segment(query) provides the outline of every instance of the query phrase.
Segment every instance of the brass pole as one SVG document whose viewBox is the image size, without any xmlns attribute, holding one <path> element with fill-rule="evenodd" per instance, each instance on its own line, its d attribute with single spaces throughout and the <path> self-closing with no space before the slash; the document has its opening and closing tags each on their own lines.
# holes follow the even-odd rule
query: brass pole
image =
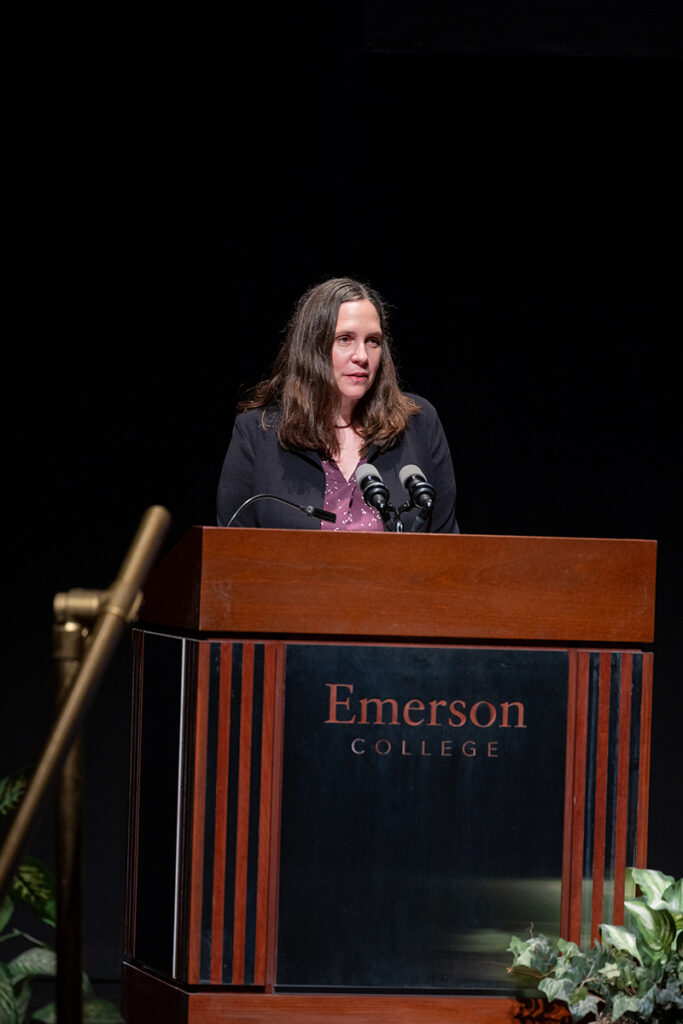
<svg viewBox="0 0 683 1024">
<path fill-rule="evenodd" d="M 99 613 L 88 649 L 72 687 L 57 717 L 31 781 L 0 852 L 0 897 L 5 892 L 28 832 L 42 803 L 47 788 L 81 725 L 100 679 L 128 622 L 135 618 L 141 602 L 140 588 L 153 564 L 170 524 L 170 513 L 160 506 L 153 506 L 146 511 L 115 581 L 103 597 L 102 609 Z M 70 618 L 68 595 L 58 595 L 55 601 L 56 611 L 65 619 Z"/>
<path fill-rule="evenodd" d="M 56 984 L 57 1021 L 72 1024 L 82 1024 L 82 929 L 83 907 L 82 862 L 82 814 L 83 736 L 79 731 L 63 763 L 57 787 L 55 832 L 57 907 L 56 945 L 58 969 Z M 59 707 L 67 697 L 80 666 L 87 630 L 80 622 L 68 621 L 53 626 L 53 654 L 57 683 L 57 703 Z"/>
</svg>

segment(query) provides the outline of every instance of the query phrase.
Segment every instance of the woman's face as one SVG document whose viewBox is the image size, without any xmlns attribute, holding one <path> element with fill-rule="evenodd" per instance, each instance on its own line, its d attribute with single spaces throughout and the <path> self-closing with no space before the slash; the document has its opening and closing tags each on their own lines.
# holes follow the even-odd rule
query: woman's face
<svg viewBox="0 0 683 1024">
<path fill-rule="evenodd" d="M 341 398 L 340 412 L 343 417 L 350 416 L 356 404 L 371 388 L 381 361 L 382 347 L 382 332 L 378 313 L 373 303 L 366 299 L 344 302 L 340 305 L 332 350 L 332 366 L 335 379 Z"/>
</svg>

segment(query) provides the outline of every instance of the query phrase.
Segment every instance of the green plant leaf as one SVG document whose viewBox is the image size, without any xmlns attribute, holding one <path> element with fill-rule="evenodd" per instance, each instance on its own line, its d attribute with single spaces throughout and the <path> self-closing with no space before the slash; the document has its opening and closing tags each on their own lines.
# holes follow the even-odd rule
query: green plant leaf
<svg viewBox="0 0 683 1024">
<path fill-rule="evenodd" d="M 0 906 L 0 932 L 2 932 L 11 918 L 13 913 L 14 905 L 10 897 L 6 894 Z"/>
<path fill-rule="evenodd" d="M 680 982 L 675 978 L 670 978 L 665 986 L 660 988 L 655 991 L 655 998 L 657 1003 L 665 1008 L 676 1007 L 683 1009 L 683 989 Z"/>
<path fill-rule="evenodd" d="M 99 1022 L 99 1024 L 123 1024 L 123 1019 L 114 1004 L 105 1000 L 86 1000 L 83 1005 L 83 1018 L 84 1024 L 88 1024 L 88 1022 Z"/>
<path fill-rule="evenodd" d="M 615 980 L 621 978 L 621 971 L 619 965 L 615 963 L 608 963 L 597 972 L 609 980 Z"/>
<path fill-rule="evenodd" d="M 557 952 L 550 941 L 546 936 L 540 934 L 524 941 L 512 936 L 509 949 L 514 955 L 512 972 L 531 975 L 537 977 L 542 977 L 548 973 L 556 963 L 558 956 Z M 519 970 L 526 968 L 530 970 Z"/>
<path fill-rule="evenodd" d="M 576 985 L 580 985 L 590 972 L 589 964 L 586 956 L 572 943 L 563 943 L 563 940 L 558 940 L 558 949 L 561 943 L 567 947 L 557 961 L 553 970 L 554 977 L 571 979 Z"/>
<path fill-rule="evenodd" d="M 536 987 L 537 983 L 544 975 L 537 969 L 521 964 L 513 964 L 512 967 L 507 968 L 507 972 L 530 982 L 530 987 Z"/>
<path fill-rule="evenodd" d="M 42 947 L 34 947 L 24 951 L 12 960 L 8 966 L 14 983 L 22 978 L 42 975 L 55 977 L 57 969 L 57 960 L 55 951 Z"/>
<path fill-rule="evenodd" d="M 579 948 L 575 943 L 558 937 L 557 943 L 557 947 L 563 956 L 572 956 L 578 954 L 581 952 Z"/>
<path fill-rule="evenodd" d="M 675 921 L 667 909 L 654 910 L 640 899 L 631 901 L 625 901 L 624 905 L 633 918 L 640 937 L 655 957 L 663 953 L 668 957 L 676 932 Z"/>
<path fill-rule="evenodd" d="M 565 1002 L 569 1005 L 572 1001 L 577 989 L 577 985 L 573 979 L 569 978 L 555 979 L 557 978 L 544 978 L 538 985 L 539 990 L 545 994 L 549 1002 L 560 1000 Z M 584 990 L 581 994 L 586 994 Z"/>
<path fill-rule="evenodd" d="M 12 895 L 24 903 L 45 922 L 53 926 L 56 924 L 56 893 L 54 877 L 47 867 L 39 859 L 26 856 L 17 869 L 12 882 Z"/>
<path fill-rule="evenodd" d="M 614 996 L 612 1007 L 612 1019 L 617 1022 L 626 1012 L 638 1012 L 640 1001 L 637 997 L 630 996 L 620 993 Z"/>
<path fill-rule="evenodd" d="M 599 1015 L 599 1010 L 600 1006 L 603 1001 L 596 994 L 590 993 L 571 1005 L 571 1010 L 574 1021 L 583 1021 L 589 1014 L 593 1014 L 597 1018 Z"/>
<path fill-rule="evenodd" d="M 14 989 L 7 965 L 0 963 L 0 1024 L 20 1024 L 20 1019 L 17 1012 L 17 1006 Z"/>
<path fill-rule="evenodd" d="M 0 780 L 0 815 L 5 816 L 13 812 L 20 803 L 27 788 L 31 772 L 31 768 L 25 767 L 16 770 Z"/>
<path fill-rule="evenodd" d="M 630 872 L 633 879 L 640 888 L 647 903 L 651 905 L 653 901 L 658 901 L 662 896 L 665 890 L 674 882 L 674 878 L 657 870 L 632 868 Z"/>
<path fill-rule="evenodd" d="M 678 914 L 683 914 L 683 877 L 667 887 L 662 894 L 661 903 L 675 916 Z M 650 904 L 656 909 L 660 909 L 659 902 Z"/>
<path fill-rule="evenodd" d="M 57 1024 L 57 1014 L 56 1003 L 53 1002 L 46 1005 L 32 1014 L 31 1021 L 41 1022 L 41 1024 Z"/>
<path fill-rule="evenodd" d="M 23 979 L 15 989 L 15 1000 L 17 1020 L 22 1023 L 25 1019 L 31 997 L 31 983 L 29 979 Z"/>
<path fill-rule="evenodd" d="M 13 987 L 0 978 L 0 1024 L 19 1024 L 16 1009 L 16 1004 Z"/>
<path fill-rule="evenodd" d="M 615 948 L 627 952 L 642 965 L 642 957 L 637 945 L 636 936 L 625 928 L 621 926 L 615 926 L 607 924 L 603 924 L 600 926 L 603 942 Z"/>
</svg>

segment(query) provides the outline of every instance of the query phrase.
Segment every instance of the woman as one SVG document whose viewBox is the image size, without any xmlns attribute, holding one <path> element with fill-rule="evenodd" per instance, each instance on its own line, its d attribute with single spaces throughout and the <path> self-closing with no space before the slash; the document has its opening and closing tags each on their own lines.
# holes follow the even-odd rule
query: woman
<svg viewBox="0 0 683 1024">
<path fill-rule="evenodd" d="M 366 504 L 354 474 L 359 465 L 369 464 L 389 490 L 389 503 L 398 509 L 409 497 L 398 476 L 405 465 L 417 466 L 434 489 L 434 503 L 423 527 L 424 513 L 413 507 L 399 516 L 405 531 L 417 524 L 431 532 L 459 532 L 455 516 L 455 482 L 448 444 L 435 409 L 422 398 L 401 393 L 390 350 L 385 303 L 374 290 L 349 278 L 334 278 L 310 289 L 298 302 L 270 379 L 260 383 L 240 406 L 218 487 L 218 524 L 257 527 L 363 530 L 382 530 L 386 527 L 379 512 Z M 336 515 L 336 523 L 320 521 L 280 502 L 258 498 L 234 516 L 242 504 L 256 494 L 274 495 L 302 507 L 318 507 Z M 386 528 L 395 528 L 394 516 Z"/>
</svg>

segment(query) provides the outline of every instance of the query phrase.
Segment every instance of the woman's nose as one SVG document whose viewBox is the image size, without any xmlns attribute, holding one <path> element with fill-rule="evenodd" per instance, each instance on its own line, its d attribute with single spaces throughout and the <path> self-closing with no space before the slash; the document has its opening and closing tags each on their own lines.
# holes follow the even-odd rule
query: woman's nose
<svg viewBox="0 0 683 1024">
<path fill-rule="evenodd" d="M 364 364 L 368 362 L 367 352 L 365 342 L 361 341 L 356 346 L 352 357 L 355 362 Z"/>
</svg>

